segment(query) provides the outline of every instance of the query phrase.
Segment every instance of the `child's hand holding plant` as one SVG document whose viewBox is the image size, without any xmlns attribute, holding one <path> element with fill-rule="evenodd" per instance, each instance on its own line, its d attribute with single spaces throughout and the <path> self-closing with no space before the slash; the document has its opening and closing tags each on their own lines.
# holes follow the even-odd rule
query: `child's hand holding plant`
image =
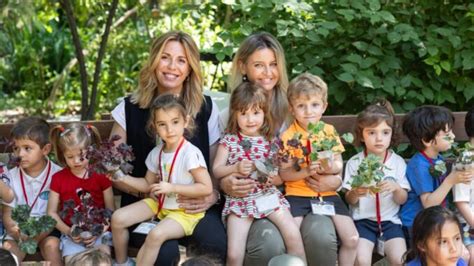
<svg viewBox="0 0 474 266">
<path fill-rule="evenodd" d="M 253 162 L 247 159 L 243 159 L 243 160 L 237 163 L 237 166 L 238 172 L 244 176 L 246 176 L 250 175 L 253 170 L 254 170 L 254 166 Z"/>
</svg>

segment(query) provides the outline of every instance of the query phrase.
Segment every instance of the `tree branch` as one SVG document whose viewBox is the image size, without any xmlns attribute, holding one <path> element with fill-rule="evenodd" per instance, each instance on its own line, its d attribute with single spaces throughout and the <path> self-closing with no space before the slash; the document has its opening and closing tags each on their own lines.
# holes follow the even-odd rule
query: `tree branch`
<svg viewBox="0 0 474 266">
<path fill-rule="evenodd" d="M 70 1 L 68 0 L 60 0 L 61 7 L 66 11 L 66 15 L 71 32 L 74 46 L 75 46 L 76 56 L 78 60 L 79 65 L 79 69 L 81 80 L 81 93 L 82 91 L 81 100 L 81 119 L 84 120 L 86 116 L 86 112 L 88 108 L 88 78 L 84 56 L 82 50 L 81 41 L 77 30 L 77 26 Z"/>
<path fill-rule="evenodd" d="M 91 97 L 85 119 L 89 120 L 93 118 L 95 112 L 95 108 L 97 95 L 97 91 L 98 83 L 100 78 L 101 66 L 102 61 L 104 57 L 107 44 L 108 38 L 112 24 L 113 18 L 115 14 L 118 4 L 118 0 L 113 0 L 113 1 L 110 7 L 108 16 L 101 42 L 100 44 L 98 56 L 96 62 L 92 88 Z"/>
</svg>

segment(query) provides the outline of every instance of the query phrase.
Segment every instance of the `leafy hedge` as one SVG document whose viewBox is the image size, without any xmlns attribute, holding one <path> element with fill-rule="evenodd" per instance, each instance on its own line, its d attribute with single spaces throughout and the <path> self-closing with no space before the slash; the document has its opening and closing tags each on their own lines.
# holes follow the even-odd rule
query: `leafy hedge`
<svg viewBox="0 0 474 266">
<path fill-rule="evenodd" d="M 221 59 L 225 56 L 231 56 L 243 38 L 255 31 L 264 30 L 276 35 L 285 48 L 289 73 L 293 77 L 302 72 L 307 71 L 321 76 L 330 86 L 329 113 L 355 113 L 377 97 L 385 97 L 394 103 L 395 110 L 402 113 L 422 104 L 444 105 L 454 110 L 465 110 L 474 104 L 474 5 L 463 1 L 398 0 L 394 1 L 367 0 L 313 1 L 307 3 L 274 0 L 249 2 L 245 1 L 225 1 L 222 5 L 215 1 L 206 5 L 202 10 L 225 10 L 226 6 L 232 10 L 231 15 L 223 13 L 215 22 L 221 42 L 214 43 L 212 51 Z"/>
<path fill-rule="evenodd" d="M 116 105 L 114 100 L 135 88 L 139 69 L 148 55 L 148 48 L 153 38 L 170 29 L 180 29 L 192 34 L 204 52 L 212 52 L 222 63 L 217 66 L 208 62 L 203 62 L 206 86 L 225 91 L 225 77 L 230 63 L 222 61 L 230 59 L 244 38 L 254 32 L 263 30 L 275 34 L 285 48 L 290 77 L 306 71 L 322 76 L 330 86 L 329 113 L 347 114 L 356 113 L 376 97 L 387 97 L 399 112 L 407 111 L 421 104 L 434 104 L 447 106 L 453 110 L 465 110 L 474 103 L 474 5 L 468 1 L 396 0 L 376 0 L 302 1 L 292 0 L 238 1 L 229 0 L 191 1 L 160 1 L 160 18 L 152 15 L 147 1 L 139 0 L 120 1 L 116 19 L 125 18 L 128 11 L 136 10 L 121 25 L 111 31 L 99 85 L 98 110 L 105 113 Z M 21 106 L 29 113 L 68 114 L 77 112 L 80 107 L 80 82 L 77 65 L 68 70 L 68 65 L 75 56 L 68 25 L 58 2 L 45 0 L 20 2 L 12 0 L 0 2 L 0 14 L 8 19 L 0 21 L 0 107 L 7 108 Z M 86 58 L 91 83 L 94 63 L 109 3 L 91 0 L 87 1 L 72 1 L 83 45 L 89 52 Z"/>
</svg>

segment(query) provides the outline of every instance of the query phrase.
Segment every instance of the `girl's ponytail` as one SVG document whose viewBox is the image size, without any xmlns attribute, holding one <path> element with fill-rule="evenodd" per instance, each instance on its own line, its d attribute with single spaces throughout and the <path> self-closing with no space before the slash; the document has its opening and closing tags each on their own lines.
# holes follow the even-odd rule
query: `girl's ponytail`
<svg viewBox="0 0 474 266">
<path fill-rule="evenodd" d="M 94 126 L 90 124 L 86 124 L 85 126 L 87 131 L 89 132 L 90 140 L 90 144 L 93 145 L 99 145 L 101 142 L 101 138 L 99 130 Z"/>
<path fill-rule="evenodd" d="M 380 123 L 384 121 L 392 128 L 392 136 L 390 145 L 393 146 L 397 145 L 399 137 L 399 131 L 396 119 L 394 110 L 391 104 L 387 99 L 379 98 L 373 103 L 365 108 L 357 117 L 354 130 L 355 139 L 354 140 L 354 144 L 358 146 L 362 145 L 363 141 L 362 136 L 362 132 L 364 128 L 377 126 Z"/>
<path fill-rule="evenodd" d="M 85 149 L 93 144 L 100 144 L 101 140 L 100 134 L 97 128 L 89 124 L 84 125 L 84 124 L 77 122 L 67 124 L 66 126 L 58 125 L 52 128 L 50 132 L 50 139 L 55 153 L 58 161 L 61 165 L 66 166 L 66 162 L 64 156 L 64 150 L 70 147 L 79 146 Z"/>
<path fill-rule="evenodd" d="M 374 103 L 374 104 L 385 108 L 389 114 L 390 113 L 394 118 L 395 114 L 394 110 L 390 102 L 384 98 L 378 98 Z"/>
<path fill-rule="evenodd" d="M 57 161 L 62 165 L 64 166 L 66 164 L 65 162 L 63 149 L 60 148 L 60 139 L 62 134 L 64 134 L 65 128 L 61 125 L 57 125 L 51 129 L 50 132 L 50 141 L 52 145 L 54 153 L 55 153 Z"/>
</svg>

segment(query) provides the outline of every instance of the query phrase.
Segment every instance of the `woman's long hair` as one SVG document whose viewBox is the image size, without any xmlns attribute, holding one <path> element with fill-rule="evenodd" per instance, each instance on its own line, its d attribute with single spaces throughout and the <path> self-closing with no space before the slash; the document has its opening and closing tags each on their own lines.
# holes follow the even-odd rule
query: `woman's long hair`
<svg viewBox="0 0 474 266">
<path fill-rule="evenodd" d="M 139 105 L 139 107 L 144 109 L 149 108 L 153 101 L 158 95 L 158 80 L 156 76 L 156 70 L 159 64 L 160 58 L 167 43 L 171 41 L 176 41 L 182 44 L 185 51 L 186 57 L 190 67 L 190 72 L 188 76 L 184 81 L 183 88 L 180 95 L 186 105 L 188 114 L 193 118 L 198 113 L 204 100 L 203 95 L 203 82 L 200 64 L 200 55 L 198 47 L 190 35 L 180 31 L 171 31 L 162 35 L 153 42 L 148 60 L 140 72 L 138 88 L 132 93 L 131 102 Z"/>
<path fill-rule="evenodd" d="M 286 95 L 288 84 L 289 83 L 286 68 L 286 63 L 283 48 L 276 38 L 272 35 L 266 32 L 261 32 L 250 35 L 243 41 L 233 59 L 228 88 L 232 91 L 241 83 L 243 77 L 239 67 L 240 63 L 246 63 L 248 59 L 255 51 L 267 48 L 273 51 L 275 55 L 277 63 L 277 67 L 279 72 L 279 80 L 274 89 L 270 101 L 270 109 L 275 128 L 278 129 L 288 118 L 288 103 Z"/>
</svg>

